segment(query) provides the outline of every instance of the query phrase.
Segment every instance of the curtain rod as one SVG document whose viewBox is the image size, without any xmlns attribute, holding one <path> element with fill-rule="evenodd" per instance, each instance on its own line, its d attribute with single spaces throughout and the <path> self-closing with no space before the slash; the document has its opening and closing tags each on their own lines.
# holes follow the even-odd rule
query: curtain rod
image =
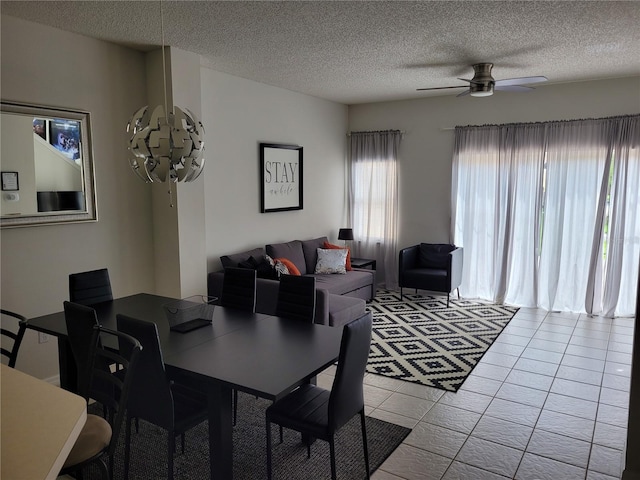
<svg viewBox="0 0 640 480">
<path fill-rule="evenodd" d="M 386 133 L 399 133 L 403 135 L 407 132 L 400 130 L 379 130 L 377 131 L 364 131 L 348 132 L 346 135 L 350 137 L 353 134 L 367 134 Z"/>
<path fill-rule="evenodd" d="M 517 122 L 502 124 L 493 124 L 471 125 L 462 126 L 461 128 L 497 127 L 510 127 L 517 126 L 540 125 L 558 124 L 565 123 L 588 121 L 603 121 L 620 119 L 638 117 L 638 114 L 626 114 L 624 115 L 619 115 L 606 117 L 592 118 L 569 119 L 565 120 L 538 121 L 534 122 Z M 454 130 L 458 127 L 441 127 L 440 130 L 443 131 Z"/>
</svg>

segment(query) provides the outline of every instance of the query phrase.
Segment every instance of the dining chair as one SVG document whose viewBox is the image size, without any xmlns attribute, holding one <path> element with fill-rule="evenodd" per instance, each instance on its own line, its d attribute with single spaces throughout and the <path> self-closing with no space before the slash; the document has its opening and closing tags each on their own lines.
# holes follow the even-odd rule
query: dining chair
<svg viewBox="0 0 640 480">
<path fill-rule="evenodd" d="M 205 393 L 171 382 L 166 373 L 156 324 L 119 314 L 117 318 L 118 331 L 126 333 L 137 339 L 142 344 L 142 351 L 139 357 L 128 401 L 125 435 L 125 480 L 129 477 L 131 433 L 131 418 L 145 420 L 166 430 L 167 436 L 168 479 L 173 479 L 174 471 L 173 457 L 175 450 L 175 436 L 182 435 L 182 450 L 184 454 L 184 432 L 208 419 L 207 401 Z"/>
<path fill-rule="evenodd" d="M 96 270 L 71 274 L 69 276 L 69 298 L 71 302 L 78 303 L 84 305 L 93 305 L 97 303 L 114 300 L 113 298 L 108 269 L 106 268 Z"/>
<path fill-rule="evenodd" d="M 220 301 L 220 306 L 253 312 L 255 312 L 256 294 L 256 270 L 243 268 L 226 267 L 224 274 L 223 283 Z"/>
<path fill-rule="evenodd" d="M 86 421 L 58 476 L 81 473 L 84 467 L 94 463 L 98 465 L 103 479 L 113 479 L 113 457 L 117 444 L 131 386 L 135 371 L 137 358 L 141 350 L 141 345 L 136 339 L 124 333 L 108 329 L 101 326 L 94 326 L 90 346 L 90 371 L 88 381 L 82 385 L 81 395 L 88 401 L 92 399 L 108 407 L 113 414 L 108 420 L 97 415 L 88 414 Z M 122 378 L 104 370 L 101 366 L 114 363 L 124 366 Z M 108 349 L 103 346 L 105 337 L 112 337 L 110 343 L 117 344 L 118 349 Z M 109 384 L 112 388 L 105 389 L 104 384 Z M 105 458 L 109 458 L 109 467 L 105 462 Z"/>
<path fill-rule="evenodd" d="M 266 409 L 267 457 L 267 479 L 272 479 L 272 454 L 271 423 L 275 423 L 283 427 L 295 430 L 310 437 L 321 439 L 328 442 L 330 448 L 331 478 L 336 480 L 336 472 L 334 436 L 354 415 L 360 414 L 366 474 L 370 479 L 370 473 L 364 409 L 363 379 L 368 358 L 371 340 L 372 315 L 369 311 L 367 314 L 345 325 L 343 331 L 336 373 L 332 387 L 330 391 L 312 384 L 304 384 Z M 307 442 L 307 453 L 310 458 L 310 443 Z"/>
<path fill-rule="evenodd" d="M 18 353 L 26 328 L 27 320 L 24 316 L 8 310 L 0 309 L 0 314 L 2 318 L 1 323 L 0 332 L 3 339 L 2 344 L 8 347 L 11 342 L 11 348 L 0 347 L 0 354 L 8 358 L 8 366 L 14 369 L 16 362 Z M 12 323 L 17 329 L 9 328 L 9 323 Z"/>
<path fill-rule="evenodd" d="M 63 305 L 67 330 L 67 337 L 76 367 L 77 382 L 76 391 L 81 394 L 84 385 L 88 384 L 91 372 L 91 343 L 95 327 L 99 325 L 96 312 L 92 307 L 67 301 L 63 301 Z M 122 368 L 112 370 L 110 364 L 99 358 L 93 368 L 99 368 L 106 372 L 113 373 L 119 376 L 122 381 L 125 373 Z M 102 389 L 104 394 L 113 394 L 111 382 L 104 382 L 98 378 L 94 380 L 94 389 Z M 102 404 L 104 418 L 113 413 L 107 404 Z M 97 337 L 98 347 L 102 348 L 101 338 Z"/>
<path fill-rule="evenodd" d="M 316 281 L 315 277 L 307 276 L 281 275 L 279 283 L 277 304 L 276 307 L 276 316 L 313 323 L 315 315 L 316 299 Z"/>
<path fill-rule="evenodd" d="M 91 341 L 94 334 L 94 328 L 99 324 L 95 310 L 88 306 L 67 301 L 63 301 L 63 305 L 67 330 L 67 336 L 73 357 L 76 365 L 77 373 L 77 392 L 81 392 L 82 385 L 87 384 L 91 369 Z M 98 336 L 97 342 L 102 342 Z"/>
</svg>

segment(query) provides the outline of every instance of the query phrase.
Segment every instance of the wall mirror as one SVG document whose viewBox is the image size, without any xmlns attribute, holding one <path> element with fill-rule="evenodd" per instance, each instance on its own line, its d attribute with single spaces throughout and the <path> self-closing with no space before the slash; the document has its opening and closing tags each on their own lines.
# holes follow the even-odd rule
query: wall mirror
<svg viewBox="0 0 640 480">
<path fill-rule="evenodd" d="M 8 102 L 3 100 L 1 104 L 0 134 L 0 162 L 2 185 L 0 196 L 0 226 L 4 228 L 93 221 L 97 220 L 91 135 L 90 116 L 89 112 Z"/>
</svg>

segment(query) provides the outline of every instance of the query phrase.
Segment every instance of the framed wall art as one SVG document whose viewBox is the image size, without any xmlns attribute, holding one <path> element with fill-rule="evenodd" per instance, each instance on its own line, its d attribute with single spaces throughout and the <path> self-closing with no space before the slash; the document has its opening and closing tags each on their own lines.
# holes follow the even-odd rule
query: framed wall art
<svg viewBox="0 0 640 480">
<path fill-rule="evenodd" d="M 261 195 L 261 213 L 297 210 L 303 209 L 303 147 L 295 145 L 264 143 L 260 143 Z"/>
</svg>

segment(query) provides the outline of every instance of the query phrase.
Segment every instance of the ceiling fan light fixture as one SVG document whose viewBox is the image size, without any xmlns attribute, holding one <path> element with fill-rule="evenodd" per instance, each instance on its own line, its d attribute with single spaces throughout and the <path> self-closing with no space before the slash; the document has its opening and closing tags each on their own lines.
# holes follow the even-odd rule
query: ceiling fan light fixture
<svg viewBox="0 0 640 480">
<path fill-rule="evenodd" d="M 474 97 L 487 97 L 493 95 L 493 89 L 486 91 L 485 90 L 475 91 L 471 91 L 470 95 Z"/>
<path fill-rule="evenodd" d="M 476 97 L 485 97 L 493 95 L 494 91 L 494 82 L 490 81 L 483 83 L 474 83 L 473 80 L 470 86 L 470 95 Z"/>
</svg>

